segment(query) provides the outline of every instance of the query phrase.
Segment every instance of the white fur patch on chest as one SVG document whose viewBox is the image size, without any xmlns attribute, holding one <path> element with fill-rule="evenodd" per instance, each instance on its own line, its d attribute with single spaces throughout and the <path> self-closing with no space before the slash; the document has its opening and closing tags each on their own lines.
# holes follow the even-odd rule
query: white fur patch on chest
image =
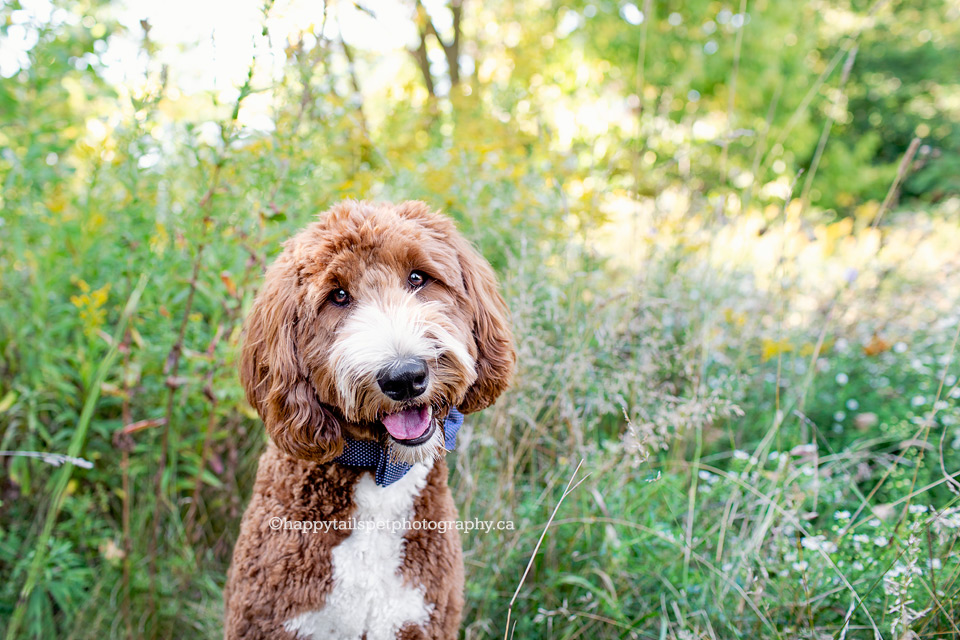
<svg viewBox="0 0 960 640">
<path fill-rule="evenodd" d="M 424 587 L 405 584 L 400 574 L 404 551 L 404 529 L 391 527 L 396 522 L 410 522 L 414 514 L 414 502 L 424 487 L 433 461 L 426 464 L 415 464 L 403 478 L 386 487 L 377 486 L 371 473 L 361 475 L 354 488 L 355 518 L 357 522 L 385 522 L 386 528 L 357 528 L 341 543 L 332 550 L 333 588 L 321 610 L 305 612 L 283 623 L 286 630 L 304 639 L 360 640 L 365 635 L 366 640 L 394 640 L 400 629 L 408 623 L 422 625 L 428 621 L 434 605 L 425 601 Z"/>
</svg>

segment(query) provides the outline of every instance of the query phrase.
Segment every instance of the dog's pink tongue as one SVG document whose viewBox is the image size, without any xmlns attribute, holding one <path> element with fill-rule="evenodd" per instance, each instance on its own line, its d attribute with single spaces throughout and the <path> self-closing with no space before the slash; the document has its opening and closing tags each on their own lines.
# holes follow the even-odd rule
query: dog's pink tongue
<svg viewBox="0 0 960 640">
<path fill-rule="evenodd" d="M 383 425 L 392 436 L 400 440 L 408 440 L 417 438 L 425 433 L 429 425 L 431 414 L 430 407 L 425 405 L 417 408 L 411 408 L 395 413 L 383 416 L 382 421 Z"/>
</svg>

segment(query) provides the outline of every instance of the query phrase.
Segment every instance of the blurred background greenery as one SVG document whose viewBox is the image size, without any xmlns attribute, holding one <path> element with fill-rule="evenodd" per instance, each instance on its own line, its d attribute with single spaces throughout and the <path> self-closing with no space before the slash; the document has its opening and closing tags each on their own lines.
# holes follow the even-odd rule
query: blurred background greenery
<svg viewBox="0 0 960 640">
<path fill-rule="evenodd" d="M 8 638 L 219 637 L 225 571 L 265 435 L 239 388 L 234 362 L 242 321 L 265 267 L 289 235 L 340 198 L 422 199 L 450 214 L 499 270 L 521 348 L 517 384 L 495 407 L 467 420 L 450 476 L 463 519 L 515 520 L 516 531 L 464 537 L 468 585 L 463 637 L 503 638 L 508 606 L 546 521 L 579 459 L 589 477 L 563 503 L 512 606 L 510 630 L 517 638 L 906 638 L 960 635 L 958 335 L 960 328 L 960 4 L 957 0 L 883 1 L 660 0 L 561 2 L 548 0 L 141 2 L 3 1 L 0 21 L 0 628 Z M 24 455 L 24 451 L 76 456 L 75 464 Z"/>
</svg>

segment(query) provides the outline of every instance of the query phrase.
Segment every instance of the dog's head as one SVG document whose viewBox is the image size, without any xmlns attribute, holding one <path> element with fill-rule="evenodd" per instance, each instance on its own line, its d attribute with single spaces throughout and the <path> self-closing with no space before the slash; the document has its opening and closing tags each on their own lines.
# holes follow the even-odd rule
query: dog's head
<svg viewBox="0 0 960 640">
<path fill-rule="evenodd" d="M 417 201 L 397 205 L 348 201 L 334 207 L 284 245 L 284 251 L 268 269 L 247 321 L 239 371 L 250 404 L 256 408 L 275 444 L 288 455 L 323 462 L 341 453 L 345 434 L 362 439 L 386 439 L 400 459 L 413 463 L 436 456 L 444 443 L 437 423 L 452 405 L 467 414 L 491 405 L 509 384 L 516 358 L 506 310 L 490 265 L 461 237 L 450 220 Z"/>
</svg>

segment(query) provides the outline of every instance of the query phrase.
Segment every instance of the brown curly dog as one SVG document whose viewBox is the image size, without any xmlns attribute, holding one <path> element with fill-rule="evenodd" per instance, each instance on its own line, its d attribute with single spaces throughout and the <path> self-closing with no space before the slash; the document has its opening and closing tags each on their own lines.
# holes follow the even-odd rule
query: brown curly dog
<svg viewBox="0 0 960 640">
<path fill-rule="evenodd" d="M 260 459 L 253 495 L 244 516 L 225 590 L 225 637 L 374 640 L 456 638 L 461 618 L 464 575 L 459 534 L 454 526 L 435 526 L 458 517 L 448 486 L 444 450 L 452 448 L 463 415 L 490 406 L 509 384 L 516 358 L 505 306 L 490 265 L 461 237 L 450 220 L 419 202 L 394 204 L 348 201 L 337 205 L 285 244 L 283 252 L 269 268 L 247 321 L 239 371 L 248 399 L 263 420 L 271 441 Z"/>
</svg>

